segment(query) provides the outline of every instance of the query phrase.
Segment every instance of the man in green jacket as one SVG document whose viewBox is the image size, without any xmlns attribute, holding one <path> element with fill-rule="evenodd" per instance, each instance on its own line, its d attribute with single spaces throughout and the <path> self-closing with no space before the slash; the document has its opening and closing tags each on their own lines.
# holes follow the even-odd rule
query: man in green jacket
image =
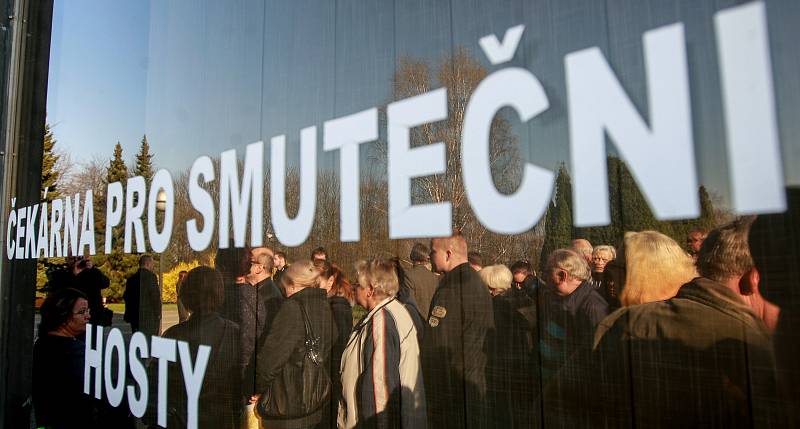
<svg viewBox="0 0 800 429">
<path fill-rule="evenodd" d="M 643 427 L 782 427 L 781 412 L 776 405 L 777 393 L 774 358 L 771 337 L 763 323 L 746 303 L 745 298 L 758 280 L 747 243 L 750 218 L 721 227 L 710 234 L 702 246 L 697 262 L 699 277 L 684 285 L 673 299 L 622 308 L 608 317 L 599 325 L 595 338 L 594 358 L 600 368 L 595 374 L 600 400 L 589 417 L 596 424 Z"/>
</svg>

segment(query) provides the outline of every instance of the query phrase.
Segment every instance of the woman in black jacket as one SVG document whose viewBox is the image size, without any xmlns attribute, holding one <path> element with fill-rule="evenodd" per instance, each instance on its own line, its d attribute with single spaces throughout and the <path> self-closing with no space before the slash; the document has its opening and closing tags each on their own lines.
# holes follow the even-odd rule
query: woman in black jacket
<svg viewBox="0 0 800 429">
<path fill-rule="evenodd" d="M 332 379 L 331 406 L 330 418 L 323 421 L 320 427 L 335 427 L 338 401 L 341 397 L 342 389 L 340 377 L 341 356 L 346 346 L 353 327 L 352 305 L 354 301 L 353 287 L 338 267 L 325 260 L 317 260 L 313 263 L 320 273 L 320 287 L 326 291 L 333 317 L 338 333 L 334 341 L 330 361 L 330 374 Z"/>
<path fill-rule="evenodd" d="M 268 335 L 257 356 L 256 381 L 257 391 L 262 393 L 257 406 L 265 425 L 271 428 L 297 429 L 315 427 L 329 412 L 330 393 L 331 385 L 330 380 L 304 378 L 304 368 L 308 375 L 308 366 L 312 364 L 309 355 L 314 354 L 320 368 L 324 368 L 324 377 L 329 377 L 331 351 L 337 332 L 325 290 L 319 288 L 320 278 L 319 271 L 310 260 L 302 260 L 290 265 L 281 279 L 281 286 L 285 291 L 287 297 L 274 319 Z M 306 331 L 306 316 L 316 341 L 314 347 L 308 347 Z M 310 381 L 313 385 L 305 386 Z"/>
</svg>

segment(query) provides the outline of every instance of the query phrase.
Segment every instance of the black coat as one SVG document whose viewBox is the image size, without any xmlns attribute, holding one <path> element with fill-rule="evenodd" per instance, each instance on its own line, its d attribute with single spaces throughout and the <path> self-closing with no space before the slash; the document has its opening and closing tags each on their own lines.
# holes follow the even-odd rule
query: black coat
<svg viewBox="0 0 800 429">
<path fill-rule="evenodd" d="M 51 293 L 66 288 L 74 288 L 84 293 L 87 297 L 90 311 L 93 317 L 100 314 L 100 311 L 103 307 L 101 291 L 109 287 L 110 281 L 99 269 L 95 267 L 84 269 L 77 274 L 73 274 L 72 268 L 66 267 L 53 273 L 48 286 Z"/>
<path fill-rule="evenodd" d="M 492 419 L 496 427 L 513 428 L 529 428 L 541 426 L 541 410 L 538 400 L 540 393 L 538 339 L 536 319 L 536 303 L 522 290 L 512 288 L 503 294 L 492 298 L 494 312 L 495 328 L 494 334 L 489 338 L 489 361 L 487 365 L 487 381 L 488 399 L 491 405 Z"/>
<path fill-rule="evenodd" d="M 485 372 L 487 360 L 487 338 L 494 329 L 493 309 L 489 293 L 478 274 L 465 262 L 444 275 L 434 295 L 422 345 L 422 361 L 430 427 L 440 428 L 449 427 L 493 427 L 487 416 L 486 380 Z"/>
<path fill-rule="evenodd" d="M 244 284 L 239 285 L 239 320 L 241 336 L 241 366 L 244 370 L 242 385 L 244 395 L 248 397 L 256 393 L 255 386 L 255 362 L 256 352 L 263 343 L 269 331 L 272 322 L 279 310 L 284 299 L 271 279 L 266 279 L 256 285 Z"/>
<path fill-rule="evenodd" d="M 198 428 L 218 429 L 239 429 L 241 410 L 239 376 L 241 372 L 239 356 L 241 355 L 239 344 L 240 335 L 238 326 L 230 321 L 222 318 L 216 313 L 209 314 L 192 314 L 188 320 L 165 330 L 164 337 L 189 342 L 191 357 L 196 358 L 199 345 L 206 345 L 212 347 L 199 397 L 198 412 Z M 179 362 L 170 362 L 168 370 L 168 395 L 170 407 L 176 409 L 178 418 L 169 422 L 169 428 L 177 420 L 177 428 L 186 427 L 178 421 L 186 419 L 187 401 L 181 366 Z M 156 374 L 151 374 L 151 382 L 158 378 Z M 151 398 L 155 397 L 156 389 L 151 389 Z"/>
<path fill-rule="evenodd" d="M 125 309 L 124 320 L 130 323 L 134 331 L 140 331 L 147 335 L 158 335 L 160 331 L 161 313 L 162 307 L 161 292 L 156 275 L 147 269 L 141 268 L 133 275 L 126 280 L 126 287 L 123 297 L 126 305 Z"/>
<path fill-rule="evenodd" d="M 304 305 L 315 336 L 320 337 L 319 349 L 324 365 L 330 365 L 331 352 L 333 344 L 338 334 L 325 290 L 314 288 L 305 288 L 287 298 L 276 315 L 268 334 L 256 357 L 256 390 L 260 393 L 265 392 L 272 382 L 283 373 L 285 367 L 302 365 L 305 355 L 305 331 L 303 318 L 300 305 Z M 268 423 L 271 427 L 300 428 L 315 426 L 328 411 L 327 407 L 322 407 L 317 412 L 303 418 Z M 303 386 L 299 385 L 293 392 L 295 403 L 302 400 Z"/>
</svg>

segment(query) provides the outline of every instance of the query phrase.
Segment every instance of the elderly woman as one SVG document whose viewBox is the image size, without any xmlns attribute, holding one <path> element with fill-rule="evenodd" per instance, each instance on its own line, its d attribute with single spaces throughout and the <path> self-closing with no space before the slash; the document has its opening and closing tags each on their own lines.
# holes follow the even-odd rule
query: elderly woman
<svg viewBox="0 0 800 429">
<path fill-rule="evenodd" d="M 368 313 L 353 330 L 342 358 L 341 375 L 343 387 L 342 398 L 339 404 L 338 427 L 343 428 L 366 427 L 394 427 L 423 428 L 427 427 L 425 395 L 419 356 L 419 346 L 413 321 L 406 308 L 395 298 L 400 288 L 394 262 L 390 260 L 372 260 L 356 264 L 359 280 L 356 295 L 357 302 L 367 309 Z"/>
<path fill-rule="evenodd" d="M 488 337 L 489 359 L 487 366 L 487 394 L 492 405 L 493 424 L 497 427 L 534 427 L 537 421 L 535 417 L 538 407 L 520 406 L 518 404 L 533 404 L 538 392 L 538 355 L 534 346 L 537 342 L 535 334 L 536 317 L 535 302 L 524 291 L 511 287 L 515 281 L 511 270 L 504 265 L 492 265 L 482 269 L 478 274 L 489 289 L 492 298 L 495 326 L 495 335 Z"/>
<path fill-rule="evenodd" d="M 671 238 L 661 233 L 654 231 L 645 231 L 641 232 L 626 232 L 624 239 L 625 271 L 625 283 L 620 295 L 621 305 L 626 306 L 669 299 L 676 295 L 681 286 L 698 276 L 692 257 Z"/>
<path fill-rule="evenodd" d="M 325 289 L 320 288 L 320 272 L 310 260 L 300 260 L 289 266 L 281 277 L 281 285 L 287 298 L 274 318 L 268 334 L 256 357 L 256 390 L 262 393 L 258 399 L 258 411 L 266 428 L 310 428 L 318 424 L 329 412 L 330 390 L 331 386 L 329 370 L 331 351 L 337 332 Z"/>
<path fill-rule="evenodd" d="M 199 397 L 198 428 L 212 428 L 233 429 L 239 427 L 241 387 L 239 382 L 241 378 L 240 359 L 240 335 L 238 325 L 220 316 L 217 312 L 221 308 L 224 297 L 224 287 L 221 273 L 213 268 L 202 266 L 190 270 L 182 283 L 182 299 L 185 306 L 191 314 L 187 320 L 164 331 L 163 337 L 187 342 L 194 356 L 200 345 L 211 346 L 211 352 Z M 181 367 L 175 362 L 169 364 L 168 373 L 168 395 L 170 406 L 168 427 L 187 427 L 187 400 Z"/>
<path fill-rule="evenodd" d="M 601 245 L 594 248 L 592 252 L 592 258 L 590 266 L 592 270 L 590 282 L 598 291 L 603 298 L 608 302 L 610 306 L 615 308 L 619 307 L 618 291 L 613 288 L 606 280 L 605 271 L 607 265 L 616 259 L 617 255 L 616 249 L 612 246 L 608 245 Z"/>
<path fill-rule="evenodd" d="M 37 427 L 58 428 L 89 428 L 100 427 L 96 419 L 96 404 L 90 396 L 83 393 L 85 352 L 85 343 L 80 339 L 85 332 L 90 318 L 89 305 L 86 295 L 76 289 L 66 288 L 54 293 L 45 300 L 41 308 L 41 321 L 33 352 L 33 401 L 35 410 Z"/>
</svg>

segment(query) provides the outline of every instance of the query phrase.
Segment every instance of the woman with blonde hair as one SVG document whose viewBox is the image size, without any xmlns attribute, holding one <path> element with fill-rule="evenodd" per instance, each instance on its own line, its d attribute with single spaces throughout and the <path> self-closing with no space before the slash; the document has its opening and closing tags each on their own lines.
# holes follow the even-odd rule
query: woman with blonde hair
<svg viewBox="0 0 800 429">
<path fill-rule="evenodd" d="M 329 369 L 332 345 L 337 333 L 325 290 L 320 287 L 320 272 L 310 260 L 300 260 L 289 266 L 281 278 L 281 287 L 285 290 L 286 298 L 273 321 L 268 334 L 257 356 L 256 389 L 263 394 L 252 399 L 257 402 L 257 409 L 266 427 L 279 427 L 287 429 L 311 428 L 317 425 L 328 413 L 331 385 Z"/>
<path fill-rule="evenodd" d="M 641 232 L 626 232 L 624 239 L 624 250 L 626 274 L 625 279 L 625 284 L 620 296 L 621 305 L 626 306 L 664 300 L 674 297 L 680 288 L 698 275 L 692 258 L 671 238 L 656 231 L 643 231 Z"/>
</svg>

